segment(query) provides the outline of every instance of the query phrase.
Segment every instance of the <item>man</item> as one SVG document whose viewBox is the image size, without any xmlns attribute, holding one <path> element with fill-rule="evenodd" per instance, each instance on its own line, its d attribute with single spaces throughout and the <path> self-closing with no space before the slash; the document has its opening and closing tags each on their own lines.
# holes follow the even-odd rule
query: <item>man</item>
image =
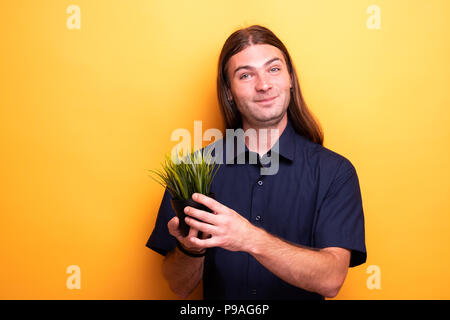
<svg viewBox="0 0 450 320">
<path fill-rule="evenodd" d="M 355 168 L 346 158 L 322 146 L 323 136 L 319 126 L 305 104 L 301 94 L 297 75 L 286 48 L 270 30 L 258 25 L 235 31 L 225 43 L 220 56 L 217 82 L 219 103 L 227 128 L 256 129 L 257 145 L 246 142 L 245 154 L 257 153 L 259 160 L 278 150 L 280 167 L 275 175 L 260 175 L 261 160 L 256 164 L 221 164 L 210 189 L 215 193 L 215 200 L 204 195 L 194 194 L 192 199 L 212 209 L 213 214 L 190 207 L 185 207 L 186 223 L 191 227 L 188 236 L 183 237 L 178 229 L 179 221 L 170 206 L 170 196 L 166 189 L 154 230 L 147 243 L 148 247 L 164 255 L 163 274 L 176 294 L 184 298 L 192 292 L 203 278 L 204 299 L 319 299 L 336 296 L 344 281 L 348 268 L 365 262 L 364 218 L 359 184 Z M 259 129 L 278 129 L 279 134 L 275 140 Z M 234 157 L 243 156 L 235 152 Z"/>
</svg>

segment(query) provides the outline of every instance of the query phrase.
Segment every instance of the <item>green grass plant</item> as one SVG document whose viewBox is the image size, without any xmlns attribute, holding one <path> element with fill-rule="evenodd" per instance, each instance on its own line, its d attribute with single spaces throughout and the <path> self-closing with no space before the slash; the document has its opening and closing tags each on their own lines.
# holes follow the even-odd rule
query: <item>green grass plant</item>
<svg viewBox="0 0 450 320">
<path fill-rule="evenodd" d="M 211 155 L 211 150 L 205 151 L 208 148 L 203 148 L 203 150 L 192 151 L 186 156 L 180 159 L 178 151 L 175 157 L 171 157 L 170 155 L 166 155 L 161 170 L 149 170 L 153 175 L 151 178 L 168 190 L 174 199 L 190 199 L 194 193 L 199 193 L 209 195 L 212 182 L 216 173 L 220 165 L 213 163 Z"/>
</svg>

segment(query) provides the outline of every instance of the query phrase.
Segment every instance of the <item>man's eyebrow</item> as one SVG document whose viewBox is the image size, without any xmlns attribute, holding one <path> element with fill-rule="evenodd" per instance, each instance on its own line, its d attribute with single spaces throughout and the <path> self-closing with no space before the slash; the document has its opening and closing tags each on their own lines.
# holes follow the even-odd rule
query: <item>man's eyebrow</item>
<svg viewBox="0 0 450 320">
<path fill-rule="evenodd" d="M 254 67 L 249 65 L 243 65 L 245 66 L 240 66 L 234 70 L 233 75 L 237 72 L 242 69 L 254 69 Z M 271 59 L 266 62 L 265 63 L 264 65 L 266 66 L 270 64 L 275 61 L 280 60 L 281 62 L 281 59 L 277 57 Z"/>
</svg>

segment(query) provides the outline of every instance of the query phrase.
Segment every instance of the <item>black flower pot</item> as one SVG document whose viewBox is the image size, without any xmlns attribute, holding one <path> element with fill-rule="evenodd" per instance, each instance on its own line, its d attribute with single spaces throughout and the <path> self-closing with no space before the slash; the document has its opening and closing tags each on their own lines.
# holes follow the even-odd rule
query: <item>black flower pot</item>
<svg viewBox="0 0 450 320">
<path fill-rule="evenodd" d="M 186 200 L 184 199 L 179 199 L 173 198 L 171 200 L 171 204 L 176 214 L 179 219 L 179 229 L 184 237 L 188 235 L 190 227 L 186 224 L 185 219 L 186 215 L 184 212 L 184 208 L 187 206 L 212 213 L 212 211 L 207 207 L 195 201 L 191 198 Z M 209 193 L 208 197 L 215 199 L 215 193 Z"/>
</svg>

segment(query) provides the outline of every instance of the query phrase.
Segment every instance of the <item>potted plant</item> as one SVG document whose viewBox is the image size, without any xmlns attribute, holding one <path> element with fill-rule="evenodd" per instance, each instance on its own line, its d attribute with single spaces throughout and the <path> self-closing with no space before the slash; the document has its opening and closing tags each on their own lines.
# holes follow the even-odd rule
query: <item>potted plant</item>
<svg viewBox="0 0 450 320">
<path fill-rule="evenodd" d="M 199 203 L 192 200 L 193 193 L 200 193 L 208 196 L 214 198 L 214 194 L 210 192 L 211 184 L 218 169 L 219 165 L 212 163 L 211 151 L 205 151 L 206 147 L 202 150 L 192 151 L 180 160 L 178 152 L 175 159 L 166 154 L 165 160 L 162 164 L 162 170 L 148 170 L 155 175 L 150 177 L 169 191 L 172 197 L 171 204 L 179 220 L 179 228 L 183 236 L 187 236 L 189 232 L 189 227 L 185 221 L 186 214 L 184 212 L 184 208 L 188 206 L 209 212 L 213 212 L 210 209 Z"/>
</svg>

